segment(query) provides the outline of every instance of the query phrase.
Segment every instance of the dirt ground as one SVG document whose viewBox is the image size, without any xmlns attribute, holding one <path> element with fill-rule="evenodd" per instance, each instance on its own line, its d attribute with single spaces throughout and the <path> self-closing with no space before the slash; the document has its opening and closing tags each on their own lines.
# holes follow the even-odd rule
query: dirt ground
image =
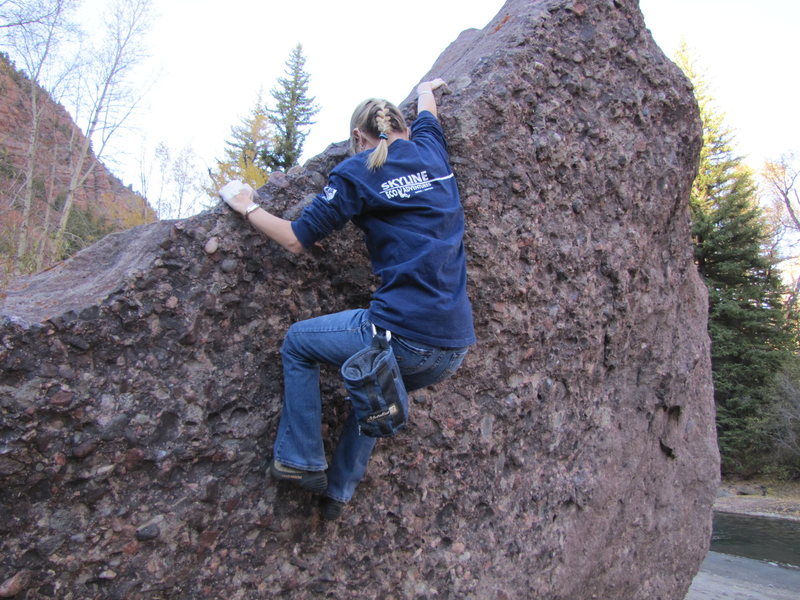
<svg viewBox="0 0 800 600">
<path fill-rule="evenodd" d="M 800 482 L 777 482 L 764 480 L 750 481 L 723 481 L 717 498 L 714 505 L 714 509 L 720 511 L 741 514 L 778 517 L 800 521 Z"/>
</svg>

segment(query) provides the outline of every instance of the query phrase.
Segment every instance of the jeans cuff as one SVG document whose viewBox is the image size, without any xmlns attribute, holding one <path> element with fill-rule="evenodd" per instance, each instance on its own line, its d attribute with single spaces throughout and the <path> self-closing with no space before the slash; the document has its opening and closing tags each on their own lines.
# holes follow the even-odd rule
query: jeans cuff
<svg viewBox="0 0 800 600">
<path fill-rule="evenodd" d="M 345 498 L 332 494 L 325 492 L 325 496 L 332 499 L 347 504 L 350 500 L 350 498 Z"/>
<path fill-rule="evenodd" d="M 297 463 L 293 461 L 283 460 L 279 456 L 275 455 L 274 460 L 286 466 L 304 471 L 313 472 L 326 471 L 328 467 L 327 464 L 320 466 L 311 466 Z"/>
</svg>

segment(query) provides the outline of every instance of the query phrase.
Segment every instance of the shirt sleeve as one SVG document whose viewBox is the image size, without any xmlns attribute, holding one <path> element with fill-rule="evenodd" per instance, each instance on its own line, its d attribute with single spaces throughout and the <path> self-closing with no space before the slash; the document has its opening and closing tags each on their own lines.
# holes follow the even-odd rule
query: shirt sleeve
<svg viewBox="0 0 800 600">
<path fill-rule="evenodd" d="M 447 158 L 447 143 L 440 123 L 436 117 L 429 111 L 422 111 L 411 125 L 411 140 L 416 143 L 422 143 L 437 147 Z"/>
<path fill-rule="evenodd" d="M 292 222 L 292 228 L 298 240 L 306 248 L 312 247 L 314 243 L 322 239 L 335 230 L 341 229 L 346 223 L 361 212 L 363 203 L 357 193 L 354 185 L 345 178 L 332 173 L 326 186 L 303 211 L 299 218 Z"/>
</svg>

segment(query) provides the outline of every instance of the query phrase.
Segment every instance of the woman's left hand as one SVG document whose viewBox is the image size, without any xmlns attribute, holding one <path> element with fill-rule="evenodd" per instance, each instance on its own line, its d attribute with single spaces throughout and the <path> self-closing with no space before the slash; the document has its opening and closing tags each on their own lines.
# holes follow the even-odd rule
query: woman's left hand
<svg viewBox="0 0 800 600">
<path fill-rule="evenodd" d="M 446 86 L 446 82 L 440 78 L 435 79 L 431 80 L 420 83 L 417 88 L 418 93 L 425 91 L 432 91 L 439 88 L 439 87 Z"/>
</svg>

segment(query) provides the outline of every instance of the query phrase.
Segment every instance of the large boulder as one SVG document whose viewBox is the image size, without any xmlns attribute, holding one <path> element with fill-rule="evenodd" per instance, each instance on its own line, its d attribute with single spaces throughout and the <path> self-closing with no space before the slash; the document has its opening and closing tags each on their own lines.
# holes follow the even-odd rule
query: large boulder
<svg viewBox="0 0 800 600">
<path fill-rule="evenodd" d="M 707 550 L 718 469 L 706 318 L 706 293 L 693 263 L 687 202 L 701 143 L 701 128 L 690 84 L 654 44 L 635 0 L 511 0 L 485 29 L 464 32 L 430 70 L 450 82 L 439 106 L 466 212 L 470 286 L 479 341 L 456 378 L 413 395 L 410 425 L 401 435 L 379 444 L 365 480 L 339 521 L 322 523 L 310 494 L 272 482 L 266 472 L 281 402 L 279 344 L 292 321 L 367 303 L 373 282 L 358 230 L 347 228 L 310 253 L 296 258 L 255 233 L 224 205 L 181 222 L 155 224 L 110 236 L 59 267 L 15 283 L 2 304 L 0 404 L 0 593 L 21 598 L 413 598 L 682 599 Z M 272 211 L 293 218 L 346 151 L 337 143 L 302 168 L 274 176 L 259 194 Z M 336 372 L 330 368 L 323 377 L 326 433 L 334 439 L 347 407 Z"/>
</svg>

